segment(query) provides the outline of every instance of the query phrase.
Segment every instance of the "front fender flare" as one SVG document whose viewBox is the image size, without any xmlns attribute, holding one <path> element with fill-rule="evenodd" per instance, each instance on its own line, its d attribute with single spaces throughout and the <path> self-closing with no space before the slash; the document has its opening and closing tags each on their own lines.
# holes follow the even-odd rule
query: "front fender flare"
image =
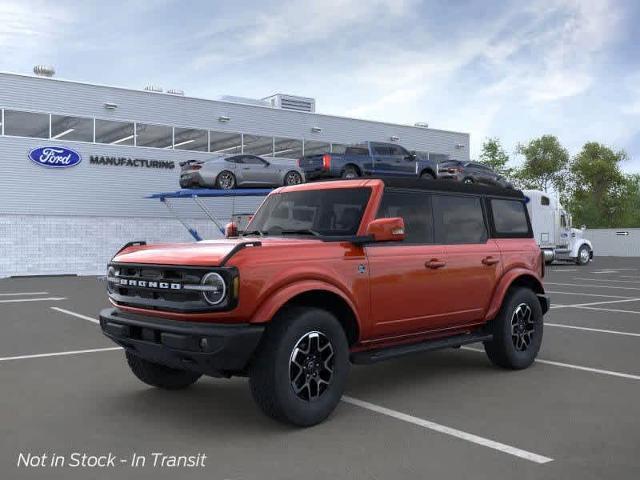
<svg viewBox="0 0 640 480">
<path fill-rule="evenodd" d="M 358 312 L 352 300 L 342 291 L 334 285 L 320 280 L 314 280 L 310 279 L 297 282 L 284 286 L 271 295 L 258 308 L 252 318 L 251 323 L 265 323 L 271 321 L 277 312 L 290 300 L 296 296 L 309 291 L 324 291 L 332 293 L 343 299 L 353 312 L 358 323 L 359 323 L 359 317 Z"/>
<path fill-rule="evenodd" d="M 532 286 L 536 294 L 544 294 L 544 288 L 540 278 L 530 270 L 522 268 L 514 268 L 504 274 L 495 290 L 490 304 L 485 316 L 485 321 L 488 321 L 494 318 L 497 314 L 501 307 L 507 292 L 512 285 L 517 281 L 523 281 Z"/>
</svg>

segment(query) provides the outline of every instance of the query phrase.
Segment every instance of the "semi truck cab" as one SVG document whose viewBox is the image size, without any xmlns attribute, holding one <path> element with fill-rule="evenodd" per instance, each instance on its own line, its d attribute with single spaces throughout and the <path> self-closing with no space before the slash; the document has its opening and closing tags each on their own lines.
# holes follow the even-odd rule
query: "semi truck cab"
<svg viewBox="0 0 640 480">
<path fill-rule="evenodd" d="M 584 238 L 585 226 L 579 229 L 573 228 L 571 215 L 565 210 L 557 199 L 545 192 L 536 190 L 523 190 L 527 200 L 527 208 L 531 221 L 535 239 L 545 256 L 545 262 L 549 264 L 556 260 L 572 261 L 580 265 L 587 265 L 593 258 L 593 247 L 590 241 Z"/>
</svg>

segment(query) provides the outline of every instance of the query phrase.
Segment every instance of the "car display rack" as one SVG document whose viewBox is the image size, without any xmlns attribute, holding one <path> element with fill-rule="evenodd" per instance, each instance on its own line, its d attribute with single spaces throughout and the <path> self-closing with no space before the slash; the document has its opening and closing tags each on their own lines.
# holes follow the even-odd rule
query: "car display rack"
<svg viewBox="0 0 640 480">
<path fill-rule="evenodd" d="M 204 240 L 196 229 L 190 226 L 176 211 L 171 204 L 171 200 L 184 199 L 191 199 L 224 235 L 225 230 L 220 220 L 201 200 L 201 198 L 240 197 L 255 196 L 267 196 L 273 189 L 247 189 L 231 189 L 227 190 L 207 189 L 184 189 L 173 192 L 166 192 L 156 193 L 146 196 L 147 199 L 159 199 L 165 206 L 172 216 L 178 220 L 187 230 L 196 241 Z"/>
</svg>

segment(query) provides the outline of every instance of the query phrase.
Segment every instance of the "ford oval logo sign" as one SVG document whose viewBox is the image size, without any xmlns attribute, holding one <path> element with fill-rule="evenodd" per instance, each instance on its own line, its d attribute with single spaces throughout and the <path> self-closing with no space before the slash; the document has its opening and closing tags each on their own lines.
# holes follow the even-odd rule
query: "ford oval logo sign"
<svg viewBox="0 0 640 480">
<path fill-rule="evenodd" d="M 65 168 L 72 167 L 78 164 L 82 161 L 81 155 L 73 150 L 63 147 L 38 147 L 30 151 L 28 157 L 35 163 L 41 166 L 53 168 Z"/>
</svg>

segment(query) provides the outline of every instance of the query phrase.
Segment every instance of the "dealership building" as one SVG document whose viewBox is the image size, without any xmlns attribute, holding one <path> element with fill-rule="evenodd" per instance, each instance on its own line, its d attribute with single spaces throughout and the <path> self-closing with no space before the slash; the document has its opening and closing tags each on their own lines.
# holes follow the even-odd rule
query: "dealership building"
<svg viewBox="0 0 640 480">
<path fill-rule="evenodd" d="M 245 153 L 295 159 L 305 154 L 343 151 L 346 145 L 367 140 L 398 143 L 408 149 L 426 152 L 433 158 L 469 160 L 469 134 L 428 128 L 425 124 L 412 126 L 362 120 L 315 113 L 315 99 L 278 94 L 261 100 L 231 97 L 214 100 L 190 97 L 177 90 L 162 91 L 156 87 L 137 90 L 56 79 L 49 76 L 0 73 L 0 276 L 63 274 L 100 274 L 112 254 L 124 243 L 134 240 L 153 242 L 193 241 L 186 230 L 159 201 L 144 198 L 151 194 L 179 190 L 180 162 L 193 159 L 208 159 L 211 155 Z M 251 213 L 261 201 L 261 197 L 207 199 L 207 206 L 218 218 L 228 219 L 232 212 Z M 172 202 L 173 208 L 206 238 L 219 237 L 219 231 L 190 200 Z M 33 159 L 35 151 L 40 159 L 61 152 L 63 159 L 55 168 Z M 46 69 L 38 69 L 37 73 L 51 75 Z"/>
</svg>

